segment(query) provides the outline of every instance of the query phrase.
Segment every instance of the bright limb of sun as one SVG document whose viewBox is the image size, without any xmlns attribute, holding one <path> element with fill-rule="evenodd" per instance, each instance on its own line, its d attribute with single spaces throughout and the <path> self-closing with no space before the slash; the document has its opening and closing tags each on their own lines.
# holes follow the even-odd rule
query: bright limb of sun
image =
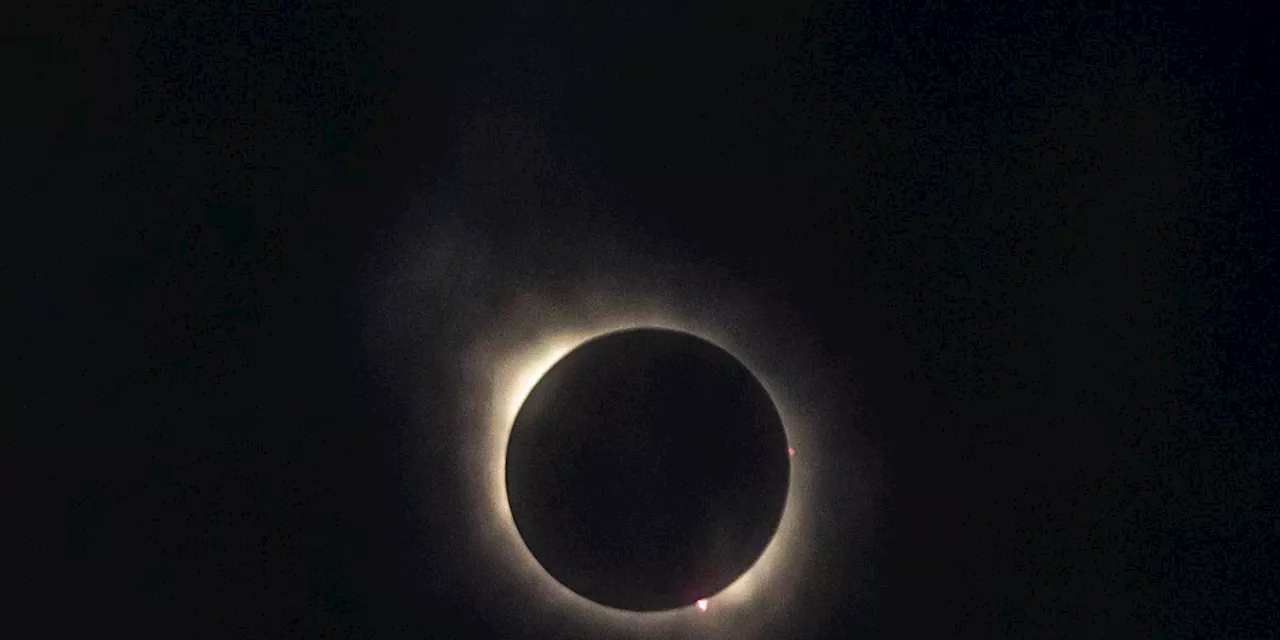
<svg viewBox="0 0 1280 640">
<path fill-rule="evenodd" d="M 496 551 L 508 558 L 518 579 L 554 608 L 576 610 L 598 625 L 617 633 L 637 632 L 640 637 L 676 632 L 709 633 L 738 629 L 736 637 L 755 637 L 750 624 L 787 596 L 803 578 L 793 568 L 808 563 L 794 561 L 797 556 L 812 553 L 808 517 L 812 473 L 793 463 L 786 504 L 775 535 L 755 563 L 741 577 L 717 594 L 709 594 L 692 606 L 659 612 L 635 612 L 616 609 L 590 601 L 558 583 L 532 556 L 516 529 L 508 502 L 505 481 L 505 460 L 507 445 L 514 419 L 527 395 L 553 365 L 583 342 L 607 333 L 638 327 L 666 328 L 693 334 L 725 348 L 754 372 L 769 393 L 781 417 L 792 449 L 805 443 L 808 433 L 802 418 L 792 411 L 778 384 L 753 363 L 750 350 L 728 335 L 722 335 L 709 326 L 668 316 L 631 318 L 619 317 L 582 326 L 544 333 L 491 359 L 490 385 L 481 493 L 488 510 L 485 520 Z M 712 599 L 716 607 L 707 606 Z"/>
</svg>

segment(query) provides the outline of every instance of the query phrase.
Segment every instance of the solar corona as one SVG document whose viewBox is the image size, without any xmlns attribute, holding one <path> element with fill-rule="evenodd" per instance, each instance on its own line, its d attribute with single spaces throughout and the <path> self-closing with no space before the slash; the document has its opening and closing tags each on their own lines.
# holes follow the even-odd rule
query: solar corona
<svg viewBox="0 0 1280 640">
<path fill-rule="evenodd" d="M 815 426 L 825 419 L 826 407 L 810 400 L 820 388 L 808 343 L 784 321 L 753 313 L 754 306 L 721 294 L 715 305 L 683 305 L 700 297 L 674 297 L 634 289 L 588 287 L 570 298 L 531 292 L 517 296 L 462 330 L 456 439 L 457 467 L 467 513 L 457 558 L 472 578 L 472 588 L 497 602 L 519 603 L 525 625 L 544 625 L 549 634 L 563 629 L 577 637 L 657 638 L 769 638 L 814 624 L 795 615 L 800 602 L 825 597 L 809 577 L 823 570 L 815 499 L 823 487 L 824 447 Z M 601 518 L 572 516 L 585 505 L 607 505 L 608 490 L 566 506 L 560 515 L 544 513 L 541 525 L 534 486 L 520 488 L 518 476 L 545 467 L 530 478 L 549 477 L 548 469 L 570 475 L 569 461 L 584 459 L 570 447 L 542 452 L 509 469 L 509 452 L 518 449 L 526 419 L 539 400 L 539 386 L 553 390 L 557 376 L 546 377 L 564 361 L 571 370 L 575 352 L 599 340 L 636 331 L 661 332 L 701 345 L 720 371 L 737 369 L 741 384 L 755 387 L 772 412 L 772 442 L 749 446 L 760 479 L 738 470 L 716 481 L 711 469 L 671 472 L 671 483 L 654 495 L 682 502 L 673 509 L 702 523 L 689 529 L 706 534 L 681 545 L 645 543 L 664 539 L 661 519 L 634 533 L 624 523 L 632 514 L 617 510 Z M 775 488 L 774 501 L 764 500 L 756 512 L 721 501 L 732 495 L 732 476 Z M 603 540 L 581 530 L 557 540 L 539 532 L 557 521 L 565 523 L 589 522 L 599 531 L 630 532 L 631 539 Z M 682 566 L 703 562 L 714 570 L 648 576 L 628 566 Z M 705 453 L 732 442 L 721 425 L 719 435 L 686 444 Z M 592 589 L 590 581 L 610 568 L 620 570 L 613 585 Z M 582 487 L 608 474 L 587 469 L 583 478 L 551 479 Z M 726 514 L 747 514 L 756 522 L 745 535 Z M 631 565 L 610 554 L 660 553 Z M 642 495 L 635 507 L 668 506 L 662 499 Z M 664 444 L 657 448 L 696 460 L 697 455 Z M 526 489 L 535 500 L 522 506 L 519 494 Z M 703 402 L 694 394 L 675 406 Z M 684 481 L 709 482 L 707 486 L 677 486 Z M 557 421 L 549 419 L 542 428 L 551 434 Z M 754 421 L 729 420 L 746 430 Z M 578 557 L 584 538 L 590 551 Z M 591 432 L 591 424 L 580 423 L 576 428 Z M 429 395 L 419 405 L 429 409 Z"/>
</svg>

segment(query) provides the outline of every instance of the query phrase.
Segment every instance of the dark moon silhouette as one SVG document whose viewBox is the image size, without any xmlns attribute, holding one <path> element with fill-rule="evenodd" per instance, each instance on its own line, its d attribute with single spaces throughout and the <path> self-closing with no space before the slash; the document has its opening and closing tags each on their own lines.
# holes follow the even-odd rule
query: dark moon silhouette
<svg viewBox="0 0 1280 640">
<path fill-rule="evenodd" d="M 514 422 L 506 457 L 507 495 L 518 532 L 537 561 L 561 584 L 596 603 L 628 610 L 653 611 L 688 606 L 725 588 L 750 568 L 773 537 L 785 505 L 789 476 L 788 444 L 779 414 L 766 390 L 744 365 L 719 347 L 695 336 L 671 330 L 639 329 L 606 334 L 580 346 L 553 366 L 529 393 Z"/>
</svg>

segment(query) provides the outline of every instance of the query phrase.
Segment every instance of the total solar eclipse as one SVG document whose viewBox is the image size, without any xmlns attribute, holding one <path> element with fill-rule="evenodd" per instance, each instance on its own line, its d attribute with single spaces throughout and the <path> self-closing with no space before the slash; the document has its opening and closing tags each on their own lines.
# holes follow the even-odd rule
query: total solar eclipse
<svg viewBox="0 0 1280 640">
<path fill-rule="evenodd" d="M 658 611 L 688 606 L 711 596 L 733 583 L 756 562 L 776 532 L 787 500 L 790 466 L 786 433 L 772 398 L 747 367 L 721 348 L 701 338 L 674 330 L 645 328 L 614 332 L 589 340 L 559 360 L 534 385 L 515 416 L 506 453 L 505 478 L 507 498 L 518 533 L 534 558 L 553 578 L 572 591 L 599 604 L 632 611 Z"/>
</svg>

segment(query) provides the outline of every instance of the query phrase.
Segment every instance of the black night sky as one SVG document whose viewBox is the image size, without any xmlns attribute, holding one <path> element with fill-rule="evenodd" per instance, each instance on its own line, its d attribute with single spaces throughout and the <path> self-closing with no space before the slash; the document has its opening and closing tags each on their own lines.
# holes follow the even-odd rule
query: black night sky
<svg viewBox="0 0 1280 640">
<path fill-rule="evenodd" d="M 771 638 L 1260 638 L 1280 627 L 1277 340 L 1276 106 L 1277 32 L 1271 20 L 1244 3 L 620 2 L 142 2 L 29 3 L 6 22 L 6 214 L 3 402 L 8 476 L 6 637 L 427 638 L 592 637 L 588 627 L 484 586 L 499 579 L 467 525 L 474 492 L 457 444 L 475 397 L 463 354 L 508 325 L 604 304 L 638 282 L 672 303 L 725 315 L 726 330 L 800 359 L 787 386 L 822 414 L 823 490 L 813 496 L 823 559 L 801 594 L 760 594 L 760 622 L 802 620 Z M 873 496 L 875 510 L 855 511 L 852 496 Z M 788 351 L 783 332 L 808 346 Z"/>
</svg>

